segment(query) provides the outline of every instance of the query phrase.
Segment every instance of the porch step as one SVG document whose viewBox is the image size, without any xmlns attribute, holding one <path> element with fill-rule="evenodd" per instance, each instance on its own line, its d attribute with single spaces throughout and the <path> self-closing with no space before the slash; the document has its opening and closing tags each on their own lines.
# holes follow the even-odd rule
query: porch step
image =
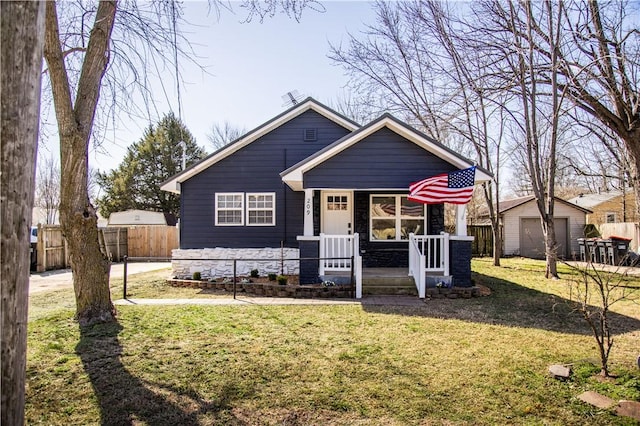
<svg viewBox="0 0 640 426">
<path fill-rule="evenodd" d="M 363 279 L 363 295 L 413 295 L 417 296 L 417 290 L 412 277 L 405 276 L 403 277 L 396 276 L 392 277 L 369 277 L 365 276 Z"/>
</svg>

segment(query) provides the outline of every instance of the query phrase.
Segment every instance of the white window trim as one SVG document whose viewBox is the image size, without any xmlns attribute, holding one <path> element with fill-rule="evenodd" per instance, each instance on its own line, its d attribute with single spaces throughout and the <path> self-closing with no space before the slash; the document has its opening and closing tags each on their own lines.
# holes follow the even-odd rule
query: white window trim
<svg viewBox="0 0 640 426">
<path fill-rule="evenodd" d="M 215 193 L 215 207 L 214 214 L 215 226 L 244 226 L 245 218 L 245 198 L 243 192 L 222 192 L 220 193 Z M 218 211 L 234 211 L 239 209 L 241 212 L 241 223 L 219 223 L 218 217 L 219 219 Z M 219 208 L 218 203 L 218 196 L 240 196 L 241 202 L 241 206 L 238 208 Z"/>
<path fill-rule="evenodd" d="M 276 226 L 276 192 L 252 192 L 250 193 L 246 193 L 246 201 L 245 205 L 246 213 L 246 226 L 252 226 L 250 227 L 261 226 Z M 254 223 L 256 224 L 249 223 L 249 211 L 267 211 L 271 209 L 272 215 L 272 223 Z M 249 196 L 271 196 L 272 200 L 272 208 L 249 208 Z"/>
<path fill-rule="evenodd" d="M 617 212 L 607 211 L 604 216 L 604 222 L 607 223 L 616 223 L 617 221 Z M 613 222 L 609 222 L 608 220 L 609 216 L 613 216 Z"/>
<path fill-rule="evenodd" d="M 402 219 L 410 219 L 415 220 L 416 218 L 412 216 L 404 216 L 396 214 L 395 218 L 387 216 L 385 217 L 374 217 L 372 214 L 373 197 L 395 197 L 396 201 L 396 212 L 401 210 L 401 198 L 403 197 L 407 198 L 409 194 L 370 194 L 369 207 L 369 241 L 374 243 L 397 242 L 408 242 L 408 239 L 401 239 L 400 231 Z M 395 224 L 396 238 L 391 240 L 392 239 L 382 240 L 373 238 L 373 219 L 378 219 L 389 220 L 394 219 L 396 223 Z M 423 205 L 423 227 L 426 231 L 427 215 L 426 208 Z M 398 210 L 398 206 L 400 206 L 400 210 Z"/>
</svg>

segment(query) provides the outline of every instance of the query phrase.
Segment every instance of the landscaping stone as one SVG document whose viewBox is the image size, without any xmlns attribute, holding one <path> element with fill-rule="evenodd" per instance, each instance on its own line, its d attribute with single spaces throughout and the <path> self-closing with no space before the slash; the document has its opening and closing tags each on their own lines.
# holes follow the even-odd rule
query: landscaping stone
<svg viewBox="0 0 640 426">
<path fill-rule="evenodd" d="M 619 402 L 618 406 L 616 408 L 616 415 L 630 417 L 636 420 L 640 421 L 640 402 L 634 401 L 628 401 L 624 400 Z"/>
<path fill-rule="evenodd" d="M 568 379 L 571 375 L 571 368 L 563 365 L 559 365 L 558 364 L 554 365 L 549 366 L 549 373 L 555 378 L 560 380 L 564 380 Z"/>
<path fill-rule="evenodd" d="M 602 409 L 608 409 L 616 405 L 616 401 L 610 398 L 593 391 L 588 391 L 579 395 L 578 398 L 582 401 L 589 404 Z"/>
</svg>

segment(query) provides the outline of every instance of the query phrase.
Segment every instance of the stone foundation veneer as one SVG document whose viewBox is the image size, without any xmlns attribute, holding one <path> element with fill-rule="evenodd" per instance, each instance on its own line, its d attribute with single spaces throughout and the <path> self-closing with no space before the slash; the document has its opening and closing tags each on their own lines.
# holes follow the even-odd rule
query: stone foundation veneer
<svg viewBox="0 0 640 426">
<path fill-rule="evenodd" d="M 178 279 L 191 278 L 194 272 L 200 272 L 202 279 L 229 277 L 233 276 L 234 259 L 237 259 L 236 266 L 236 275 L 241 276 L 248 276 L 253 269 L 258 269 L 260 276 L 265 276 L 270 273 L 290 275 L 297 275 L 299 271 L 299 250 L 294 248 L 218 248 L 194 249 L 172 249 L 172 275 Z M 283 257 L 285 262 L 280 262 Z"/>
</svg>

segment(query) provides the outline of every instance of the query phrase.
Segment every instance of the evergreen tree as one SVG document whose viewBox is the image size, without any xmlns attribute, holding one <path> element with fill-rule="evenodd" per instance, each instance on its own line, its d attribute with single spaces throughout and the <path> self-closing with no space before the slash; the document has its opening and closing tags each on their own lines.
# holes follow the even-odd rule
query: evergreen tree
<svg viewBox="0 0 640 426">
<path fill-rule="evenodd" d="M 179 196 L 160 190 L 160 185 L 170 177 L 181 171 L 183 150 L 181 140 L 186 144 L 186 166 L 188 167 L 203 158 L 207 153 L 197 145 L 193 137 L 186 127 L 172 112 L 162 118 L 155 127 L 150 126 L 139 141 L 130 146 L 126 155 L 121 164 L 114 170 L 104 173 L 98 173 L 98 182 L 105 194 L 97 200 L 100 212 L 106 218 L 113 212 L 134 209 L 157 211 L 179 215 L 180 204 Z"/>
</svg>

